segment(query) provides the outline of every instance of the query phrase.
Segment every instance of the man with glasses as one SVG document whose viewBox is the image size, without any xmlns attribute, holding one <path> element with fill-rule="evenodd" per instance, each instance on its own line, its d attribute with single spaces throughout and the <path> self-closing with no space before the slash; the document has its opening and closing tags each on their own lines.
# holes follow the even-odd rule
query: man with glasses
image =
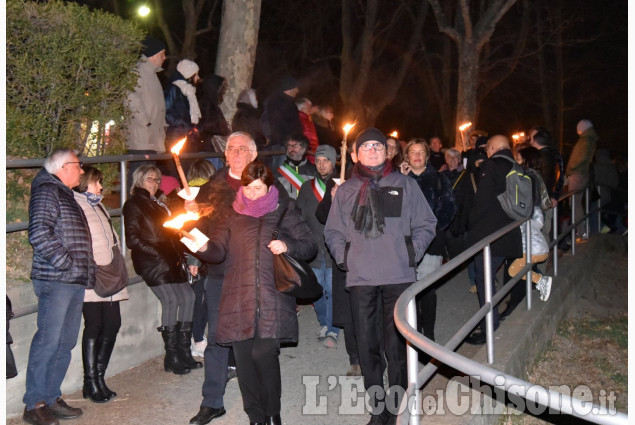
<svg viewBox="0 0 635 425">
<path fill-rule="evenodd" d="M 297 199 L 301 186 L 307 181 L 312 179 L 316 172 L 316 167 L 306 159 L 306 155 L 309 144 L 307 137 L 302 134 L 296 134 L 288 137 L 285 142 L 286 158 L 282 165 L 277 169 L 275 174 L 279 182 L 292 199 Z"/>
<path fill-rule="evenodd" d="M 235 132 L 228 136 L 225 153 L 227 166 L 221 169 L 205 184 L 200 189 L 195 202 L 186 202 L 186 208 L 200 213 L 203 217 L 197 222 L 196 227 L 204 233 L 209 234 L 216 228 L 224 226 L 232 210 L 232 204 L 241 185 L 242 172 L 258 155 L 256 144 L 252 137 L 247 132 Z M 228 376 L 230 347 L 215 344 L 215 337 L 225 266 L 224 262 L 219 264 L 208 263 L 205 284 L 208 314 L 208 343 L 204 352 L 204 363 L 205 377 L 202 388 L 203 399 L 198 414 L 190 420 L 189 424 L 200 425 L 205 424 L 226 413 L 223 400 Z M 286 192 L 278 185 L 281 199 L 286 196 Z M 235 374 L 234 366 L 231 374 Z"/>
<path fill-rule="evenodd" d="M 416 279 L 416 266 L 435 236 L 436 219 L 415 180 L 394 171 L 386 156 L 386 137 L 377 128 L 368 128 L 359 134 L 355 142 L 358 161 L 354 167 L 352 177 L 337 189 L 324 231 L 325 240 L 338 267 L 347 272 L 347 287 L 350 292 L 353 321 L 358 344 L 361 370 L 366 390 L 370 396 L 371 418 L 369 424 L 394 424 L 401 397 L 407 386 L 406 363 L 406 344 L 394 325 L 394 307 L 398 298 Z M 379 329 L 383 330 L 383 341 L 388 370 L 389 396 L 384 392 L 383 381 L 381 339 Z"/>
<path fill-rule="evenodd" d="M 26 379 L 26 390 L 23 400 L 26 405 L 22 419 L 34 425 L 48 425 L 59 424 L 58 419 L 68 419 L 78 417 L 83 413 L 81 409 L 69 407 L 61 397 L 61 386 L 71 359 L 71 351 L 76 343 L 80 327 L 85 288 L 94 283 L 96 269 L 88 225 L 81 208 L 75 200 L 72 188 L 79 185 L 83 171 L 78 157 L 70 148 L 56 149 L 44 162 L 44 167 L 33 180 L 29 205 L 29 218 L 28 237 L 33 249 L 33 259 L 31 277 L 34 291 L 38 298 L 37 330 L 30 347 Z"/>
</svg>

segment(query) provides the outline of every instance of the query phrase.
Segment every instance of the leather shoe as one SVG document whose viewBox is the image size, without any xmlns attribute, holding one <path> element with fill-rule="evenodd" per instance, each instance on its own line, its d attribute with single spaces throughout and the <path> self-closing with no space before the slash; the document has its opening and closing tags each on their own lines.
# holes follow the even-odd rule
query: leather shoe
<svg viewBox="0 0 635 425">
<path fill-rule="evenodd" d="M 274 416 L 266 416 L 265 423 L 265 425 L 282 425 L 282 423 L 280 415 L 276 415 Z"/>
<path fill-rule="evenodd" d="M 263 422 L 250 422 L 250 425 L 265 425 L 265 423 Z"/>
<path fill-rule="evenodd" d="M 61 419 L 72 419 L 81 416 L 83 413 L 82 409 L 78 408 L 74 408 L 68 405 L 62 398 L 58 397 L 55 403 L 48 407 L 54 416 Z"/>
<path fill-rule="evenodd" d="M 23 415 L 23 419 L 27 422 L 33 425 L 59 425 L 59 421 L 55 418 L 50 410 L 43 401 L 36 403 L 35 408 L 28 410 L 25 408 Z"/>
<path fill-rule="evenodd" d="M 192 418 L 189 422 L 189 424 L 199 425 L 203 425 L 208 423 L 212 420 L 225 414 L 226 412 L 225 407 L 215 408 L 201 406 L 199 411 L 196 416 Z"/>
<path fill-rule="evenodd" d="M 465 339 L 465 342 L 472 345 L 482 345 L 486 343 L 486 334 L 480 331 L 475 331 L 469 336 Z"/>
</svg>

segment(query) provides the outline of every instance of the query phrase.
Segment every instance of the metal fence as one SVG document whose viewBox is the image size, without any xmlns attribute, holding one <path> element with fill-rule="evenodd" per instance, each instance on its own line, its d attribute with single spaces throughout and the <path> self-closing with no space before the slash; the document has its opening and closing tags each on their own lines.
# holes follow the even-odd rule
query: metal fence
<svg viewBox="0 0 635 425">
<path fill-rule="evenodd" d="M 560 412 L 600 424 L 627 424 L 627 416 L 622 413 L 608 414 L 605 407 L 594 405 L 589 408 L 589 402 L 536 385 L 494 369 L 458 354 L 455 350 L 480 322 L 485 318 L 487 362 L 491 365 L 494 361 L 494 315 L 493 310 L 525 275 L 527 309 L 532 310 L 532 284 L 531 275 L 533 264 L 531 260 L 531 220 L 520 220 L 504 227 L 475 244 L 431 274 L 413 284 L 401 295 L 396 304 L 394 313 L 396 326 L 408 342 L 407 359 L 408 387 L 403 398 L 397 423 L 401 425 L 412 425 L 419 424 L 421 419 L 418 410 L 410 411 L 408 406 L 419 406 L 421 402 L 418 391 L 433 375 L 438 367 L 430 361 L 420 372 L 417 348 L 441 362 L 467 375 L 474 377 L 497 388 L 503 387 L 509 395 L 519 396 Z M 438 280 L 459 267 L 481 251 L 483 252 L 484 272 L 485 303 L 454 335 L 443 347 L 416 331 L 417 317 L 415 303 L 415 297 Z M 519 226 L 525 226 L 527 264 L 519 273 L 503 285 L 502 289 L 492 296 L 492 286 L 490 245 L 498 239 Z M 583 193 L 567 193 L 560 198 L 553 215 L 553 234 L 557 236 L 550 241 L 549 246 L 553 251 L 553 266 L 555 275 L 558 267 L 557 250 L 558 242 L 567 237 L 571 237 L 571 253 L 575 256 L 576 234 L 576 226 L 584 221 L 587 236 L 590 230 L 589 216 L 596 211 L 600 214 L 600 202 L 590 211 L 590 187 L 585 192 L 585 213 L 578 218 L 579 213 L 575 207 L 576 202 L 571 202 L 571 224 L 558 233 L 558 207 L 565 200 L 572 197 L 572 201 Z"/>
</svg>

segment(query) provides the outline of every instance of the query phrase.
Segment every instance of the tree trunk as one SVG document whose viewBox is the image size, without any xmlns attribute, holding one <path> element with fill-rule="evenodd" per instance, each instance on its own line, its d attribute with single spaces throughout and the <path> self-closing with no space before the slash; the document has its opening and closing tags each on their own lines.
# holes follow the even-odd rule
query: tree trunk
<svg viewBox="0 0 635 425">
<path fill-rule="evenodd" d="M 237 98 L 241 91 L 251 87 L 256 54 L 260 18 L 261 0 L 224 0 L 223 5 L 223 10 L 219 41 L 219 46 L 216 63 L 215 73 L 227 79 L 228 83 L 228 90 L 221 105 L 221 109 L 229 123 L 235 112 Z"/>
<path fill-rule="evenodd" d="M 456 115 L 455 146 L 458 150 L 466 150 L 469 132 L 475 129 L 477 114 L 477 94 L 479 70 L 479 51 L 470 43 L 464 43 L 459 46 L 458 59 L 458 79 L 457 98 L 458 98 Z M 463 135 L 458 128 L 462 123 L 472 122 L 472 127 L 465 131 Z"/>
</svg>

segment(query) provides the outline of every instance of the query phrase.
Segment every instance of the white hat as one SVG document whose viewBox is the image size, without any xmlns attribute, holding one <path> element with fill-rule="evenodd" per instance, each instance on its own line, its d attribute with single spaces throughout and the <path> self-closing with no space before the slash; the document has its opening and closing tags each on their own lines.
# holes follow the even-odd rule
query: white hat
<svg viewBox="0 0 635 425">
<path fill-rule="evenodd" d="M 177 65 L 177 71 L 186 79 L 188 79 L 194 75 L 199 71 L 199 66 L 193 61 L 186 59 L 182 59 Z"/>
<path fill-rule="evenodd" d="M 583 119 L 578 122 L 577 127 L 577 131 L 578 135 L 580 135 L 585 131 L 593 127 L 593 125 L 589 120 Z"/>
</svg>

